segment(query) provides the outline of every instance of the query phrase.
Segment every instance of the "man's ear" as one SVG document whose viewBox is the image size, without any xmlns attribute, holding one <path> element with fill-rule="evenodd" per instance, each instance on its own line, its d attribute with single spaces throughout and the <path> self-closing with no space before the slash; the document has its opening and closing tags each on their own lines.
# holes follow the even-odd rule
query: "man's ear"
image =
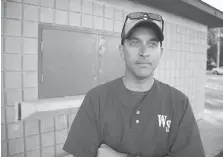
<svg viewBox="0 0 223 157">
<path fill-rule="evenodd" d="M 163 47 L 161 47 L 160 50 L 160 58 L 163 54 Z"/>
<path fill-rule="evenodd" d="M 120 54 L 122 60 L 124 60 L 124 46 L 120 44 L 119 46 L 119 50 Z"/>
</svg>

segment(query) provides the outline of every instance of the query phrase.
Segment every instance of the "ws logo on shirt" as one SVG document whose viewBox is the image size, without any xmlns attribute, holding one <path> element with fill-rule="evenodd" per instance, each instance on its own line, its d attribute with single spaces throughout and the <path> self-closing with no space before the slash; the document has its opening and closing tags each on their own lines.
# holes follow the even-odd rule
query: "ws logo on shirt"
<svg viewBox="0 0 223 157">
<path fill-rule="evenodd" d="M 171 120 L 167 120 L 167 116 L 163 115 L 158 115 L 159 128 L 160 127 L 162 127 L 166 129 L 166 133 L 167 131 L 168 133 L 171 125 Z"/>
</svg>

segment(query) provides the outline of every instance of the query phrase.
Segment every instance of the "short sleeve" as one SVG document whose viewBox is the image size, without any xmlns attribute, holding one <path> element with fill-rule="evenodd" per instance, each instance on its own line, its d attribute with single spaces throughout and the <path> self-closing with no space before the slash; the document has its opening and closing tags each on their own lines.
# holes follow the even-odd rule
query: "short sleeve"
<svg viewBox="0 0 223 157">
<path fill-rule="evenodd" d="M 63 150 L 77 157 L 95 157 L 97 156 L 97 152 L 100 142 L 99 134 L 96 115 L 95 114 L 93 104 L 89 93 L 87 93 L 79 109 L 73 122 L 67 138 L 63 147 Z"/>
<path fill-rule="evenodd" d="M 177 133 L 176 138 L 171 148 L 170 153 L 169 155 L 172 157 L 205 157 L 205 155 L 202 143 L 200 136 L 199 130 L 197 125 L 196 120 L 194 115 L 189 101 L 188 98 L 184 101 L 184 105 L 185 104 L 183 115 L 181 119 L 179 124 Z"/>
</svg>

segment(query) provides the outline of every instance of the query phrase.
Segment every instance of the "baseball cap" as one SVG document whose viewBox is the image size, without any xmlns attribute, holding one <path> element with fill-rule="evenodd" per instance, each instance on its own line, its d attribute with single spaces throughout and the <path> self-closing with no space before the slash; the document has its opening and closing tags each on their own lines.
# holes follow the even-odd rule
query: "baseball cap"
<svg viewBox="0 0 223 157">
<path fill-rule="evenodd" d="M 124 40 L 124 39 L 128 38 L 128 37 L 135 28 L 141 26 L 145 26 L 154 30 L 157 35 L 158 38 L 161 43 L 164 40 L 163 29 L 164 22 L 161 16 L 160 15 L 151 13 L 135 12 L 136 13 L 131 13 L 128 15 L 126 17 L 125 23 L 124 23 L 121 35 L 122 45 Z"/>
</svg>

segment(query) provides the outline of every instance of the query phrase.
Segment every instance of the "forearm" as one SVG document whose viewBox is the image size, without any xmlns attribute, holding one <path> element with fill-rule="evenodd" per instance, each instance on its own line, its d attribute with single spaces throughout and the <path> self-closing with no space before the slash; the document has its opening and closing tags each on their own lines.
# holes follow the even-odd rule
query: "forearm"
<svg viewBox="0 0 223 157">
<path fill-rule="evenodd" d="M 128 155 L 126 156 L 129 157 L 140 157 L 140 156 Z M 166 155 L 164 156 L 161 157 L 171 157 Z"/>
<path fill-rule="evenodd" d="M 99 148 L 97 153 L 97 157 L 103 157 L 107 156 L 116 157 L 142 157 L 144 156 L 140 156 L 129 154 L 119 152 L 108 146 L 104 144 L 102 144 Z M 163 156 L 161 157 L 170 157 L 167 155 Z"/>
<path fill-rule="evenodd" d="M 126 154 L 126 157 L 142 157 L 144 156 L 139 156 L 128 154 Z M 168 155 L 163 155 L 165 156 L 161 156 L 164 157 L 171 157 Z M 119 153 L 119 152 L 118 151 L 118 153 Z"/>
</svg>

